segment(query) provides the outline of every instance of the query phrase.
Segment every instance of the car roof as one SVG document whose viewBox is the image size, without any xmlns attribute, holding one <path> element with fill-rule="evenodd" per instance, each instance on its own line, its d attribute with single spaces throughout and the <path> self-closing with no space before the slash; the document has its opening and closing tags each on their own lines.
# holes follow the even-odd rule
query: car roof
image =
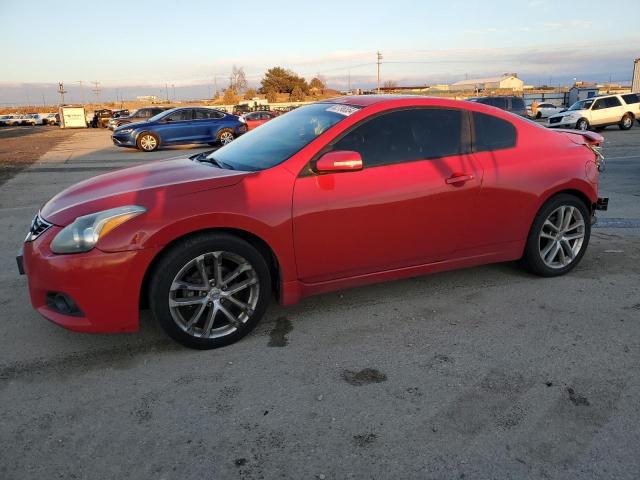
<svg viewBox="0 0 640 480">
<path fill-rule="evenodd" d="M 504 111 L 484 104 L 440 97 L 434 97 L 419 95 L 365 95 L 361 96 L 347 96 L 321 101 L 317 103 L 342 104 L 365 108 L 374 105 L 383 105 L 391 108 L 395 106 L 401 107 L 406 106 L 431 106 L 457 108 L 464 108 L 468 110 L 480 111 L 494 114 L 498 111 L 502 112 Z"/>
</svg>

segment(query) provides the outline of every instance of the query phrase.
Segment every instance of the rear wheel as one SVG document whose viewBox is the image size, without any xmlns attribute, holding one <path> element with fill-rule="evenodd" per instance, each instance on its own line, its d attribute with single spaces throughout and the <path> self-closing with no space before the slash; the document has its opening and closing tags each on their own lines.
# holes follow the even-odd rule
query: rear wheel
<svg viewBox="0 0 640 480">
<path fill-rule="evenodd" d="M 586 119 L 582 118 L 576 123 L 576 129 L 580 130 L 585 131 L 589 129 L 589 123 Z"/>
<path fill-rule="evenodd" d="M 542 117 L 542 113 L 538 111 L 536 114 L 536 118 L 535 116 L 536 119 L 541 119 Z"/>
<path fill-rule="evenodd" d="M 143 132 L 143 133 L 139 135 L 136 141 L 137 148 L 143 151 L 150 152 L 155 150 L 159 147 L 159 142 L 158 138 L 155 134 L 147 132 Z"/>
<path fill-rule="evenodd" d="M 548 201 L 540 210 L 535 218 L 529 234 L 522 262 L 527 269 L 540 276 L 549 277 L 562 275 L 570 271 L 579 263 L 585 252 L 589 242 L 591 225 L 589 212 L 587 207 L 582 200 L 572 195 L 566 194 L 559 194 Z"/>
<path fill-rule="evenodd" d="M 217 139 L 219 144 L 223 146 L 228 144 L 232 142 L 235 138 L 233 133 L 232 130 L 228 129 L 224 129 L 219 132 Z"/>
<path fill-rule="evenodd" d="M 226 234 L 203 234 L 185 240 L 168 251 L 159 262 L 151 279 L 149 303 L 155 317 L 168 335 L 178 342 L 190 348 L 203 349 L 216 348 L 236 342 L 250 332 L 264 315 L 271 293 L 271 277 L 266 261 L 254 247 L 240 238 Z"/>
<path fill-rule="evenodd" d="M 634 119 L 632 115 L 628 113 L 626 113 L 622 118 L 619 124 L 619 128 L 622 130 L 628 130 L 632 128 Z"/>
</svg>

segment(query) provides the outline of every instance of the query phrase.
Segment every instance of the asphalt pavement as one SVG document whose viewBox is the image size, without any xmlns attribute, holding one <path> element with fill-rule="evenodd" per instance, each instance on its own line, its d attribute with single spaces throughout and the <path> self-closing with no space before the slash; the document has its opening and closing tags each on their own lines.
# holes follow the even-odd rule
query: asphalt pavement
<svg viewBox="0 0 640 480">
<path fill-rule="evenodd" d="M 531 276 L 512 263 L 473 268 L 321 295 L 287 308 L 272 305 L 256 330 L 236 345 L 212 351 L 189 351 L 169 341 L 144 311 L 139 334 L 92 335 L 69 332 L 44 320 L 30 308 L 25 278 L 18 275 L 13 259 L 39 206 L 64 187 L 102 171 L 201 150 L 171 149 L 149 154 L 113 147 L 105 130 L 86 130 L 73 133 L 0 187 L 0 413 L 0 479 L 268 479 L 279 478 L 306 479 L 640 479 L 640 137 L 640 124 L 629 132 L 605 129 L 607 170 L 601 177 L 601 193 L 610 197 L 610 210 L 601 215 L 582 263 L 569 275 L 548 280 Z"/>
</svg>

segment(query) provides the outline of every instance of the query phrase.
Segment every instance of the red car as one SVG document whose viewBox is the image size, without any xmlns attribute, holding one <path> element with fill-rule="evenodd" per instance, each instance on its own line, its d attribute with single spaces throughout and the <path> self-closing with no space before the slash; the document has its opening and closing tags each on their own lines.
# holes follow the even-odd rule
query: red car
<svg viewBox="0 0 640 480">
<path fill-rule="evenodd" d="M 258 111 L 245 114 L 243 116 L 249 131 L 277 117 L 278 115 L 277 113 L 269 111 Z"/>
<path fill-rule="evenodd" d="M 68 188 L 44 205 L 34 220 L 19 261 L 27 275 L 32 304 L 43 316 L 69 329 L 86 332 L 136 331 L 140 306 L 147 305 L 168 334 L 182 344 L 196 348 L 212 348 L 235 342 L 256 326 L 273 295 L 286 306 L 309 295 L 377 282 L 496 262 L 519 260 L 531 271 L 542 276 L 562 275 L 575 267 L 586 251 L 595 209 L 606 209 L 607 199 L 598 199 L 599 144 L 603 137 L 592 132 L 550 131 L 521 117 L 481 104 L 434 98 L 365 96 L 347 97 L 303 107 L 267 123 L 213 153 L 146 164 L 101 175 Z"/>
</svg>

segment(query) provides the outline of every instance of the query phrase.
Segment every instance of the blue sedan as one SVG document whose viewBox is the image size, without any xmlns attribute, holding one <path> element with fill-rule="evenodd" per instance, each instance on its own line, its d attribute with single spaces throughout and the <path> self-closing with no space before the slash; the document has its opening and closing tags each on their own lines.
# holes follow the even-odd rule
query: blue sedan
<svg viewBox="0 0 640 480">
<path fill-rule="evenodd" d="M 165 111 L 151 118 L 147 121 L 128 124 L 115 129 L 112 138 L 115 145 L 125 147 L 134 147 L 147 152 L 156 150 L 159 146 L 193 144 L 226 145 L 247 131 L 247 126 L 244 120 L 234 115 L 228 114 L 211 108 L 201 107 L 181 107 Z"/>
</svg>

